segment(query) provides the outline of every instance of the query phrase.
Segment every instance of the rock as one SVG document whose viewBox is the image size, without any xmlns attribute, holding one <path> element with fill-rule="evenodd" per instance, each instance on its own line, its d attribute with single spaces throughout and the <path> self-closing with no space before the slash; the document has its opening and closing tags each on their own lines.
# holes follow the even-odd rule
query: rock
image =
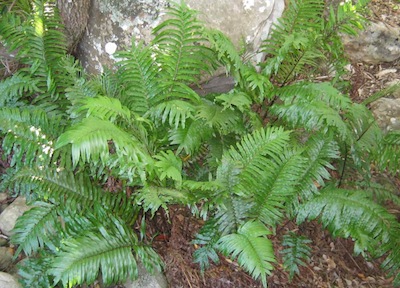
<svg viewBox="0 0 400 288">
<path fill-rule="evenodd" d="M 371 104 L 371 109 L 381 129 L 386 132 L 396 130 L 400 130 L 400 99 L 381 98 Z"/>
<path fill-rule="evenodd" d="M 396 86 L 394 90 L 391 94 L 394 98 L 400 98 L 400 79 L 396 79 L 391 81 L 387 83 L 386 82 L 386 87 L 392 87 Z"/>
<path fill-rule="evenodd" d="M 127 281 L 124 285 L 125 288 L 138 288 L 136 287 L 145 288 L 166 288 L 169 286 L 165 277 L 161 272 L 155 271 L 154 274 L 150 274 L 144 267 L 141 263 L 138 263 L 138 272 L 139 276 L 137 280 L 133 281 Z"/>
<path fill-rule="evenodd" d="M 0 271 L 7 271 L 10 266 L 12 265 L 13 261 L 13 256 L 12 249 L 11 249 L 7 247 L 0 247 Z"/>
<path fill-rule="evenodd" d="M 9 274 L 4 272 L 0 272 L 0 288 L 19 288 L 23 287 L 17 282 L 16 278 Z"/>
<path fill-rule="evenodd" d="M 8 197 L 8 194 L 6 193 L 0 193 L 0 202 L 1 202 L 5 201 Z"/>
<path fill-rule="evenodd" d="M 1 237 L 3 235 L 0 235 L 0 243 L 0 247 L 5 246 L 7 245 L 8 241 L 6 238 Z"/>
<path fill-rule="evenodd" d="M 87 29 L 78 47 L 77 55 L 88 72 L 92 73 L 102 71 L 102 66 L 111 68 L 115 61 L 112 53 L 106 53 L 106 48 L 110 46 L 113 53 L 115 46 L 118 51 L 130 46 L 132 38 L 136 41 L 142 40 L 146 43 L 150 43 L 152 29 L 160 23 L 164 18 L 167 0 L 100 0 L 92 2 Z M 245 40 L 252 51 L 257 51 L 263 39 L 267 38 L 271 26 L 282 13 L 284 8 L 284 0 L 223 0 L 219 1 L 209 0 L 185 0 L 188 6 L 199 11 L 199 18 L 205 22 L 208 26 L 222 30 L 238 45 Z"/>
<path fill-rule="evenodd" d="M 342 38 L 346 53 L 353 62 L 363 62 L 373 64 L 377 64 L 385 62 L 391 62 L 399 58 L 400 58 L 400 29 L 392 27 L 382 22 L 373 23 L 364 30 L 359 33 L 356 37 L 345 35 Z"/>
<path fill-rule="evenodd" d="M 26 205 L 26 201 L 25 198 L 20 196 L 13 201 L 0 215 L 0 229 L 3 233 L 5 235 L 10 236 L 11 232 L 15 225 L 17 218 L 23 214 L 23 213 L 29 209 L 30 208 Z"/>
</svg>

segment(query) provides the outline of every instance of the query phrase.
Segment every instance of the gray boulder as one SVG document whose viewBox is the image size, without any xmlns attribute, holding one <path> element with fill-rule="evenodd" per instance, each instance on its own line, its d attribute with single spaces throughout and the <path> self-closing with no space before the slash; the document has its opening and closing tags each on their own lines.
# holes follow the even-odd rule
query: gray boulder
<svg viewBox="0 0 400 288">
<path fill-rule="evenodd" d="M 400 58 L 400 31 L 398 28 L 392 27 L 382 22 L 372 23 L 356 37 L 346 35 L 342 37 L 346 53 L 352 61 L 359 62 L 363 62 L 373 64 L 377 64 L 387 62 L 391 62 L 399 58 Z"/>
<path fill-rule="evenodd" d="M 0 215 L 0 229 L 4 235 L 10 236 L 11 234 L 11 230 L 13 229 L 18 218 L 20 216 L 26 211 L 30 208 L 26 205 L 26 201 L 25 198 L 20 196 L 13 201 Z"/>
<path fill-rule="evenodd" d="M 387 132 L 389 131 L 400 130 L 400 99 L 385 98 L 381 98 L 371 104 L 371 109 L 376 119 L 378 124 L 383 131 Z"/>
<path fill-rule="evenodd" d="M 99 0 L 92 2 L 87 29 L 79 45 L 77 55 L 88 72 L 97 72 L 102 71 L 103 67 L 111 67 L 115 61 L 113 54 L 116 50 L 121 50 L 131 45 L 132 38 L 136 41 L 143 40 L 146 44 L 152 39 L 151 35 L 152 29 L 160 23 L 165 17 L 165 10 L 168 0 Z M 267 38 L 271 26 L 282 13 L 284 8 L 284 0 L 222 0 L 218 1 L 210 0 L 185 0 L 188 6 L 199 11 L 199 18 L 205 22 L 208 26 L 222 30 L 238 45 L 244 40 L 252 52 L 257 51 L 263 39 Z"/>
<path fill-rule="evenodd" d="M 0 288 L 19 288 L 23 287 L 17 282 L 16 278 L 9 274 L 4 272 L 0 272 Z"/>
<path fill-rule="evenodd" d="M 13 262 L 13 254 L 11 249 L 7 247 L 0 247 L 0 271 L 8 271 L 8 270 L 11 266 Z"/>
<path fill-rule="evenodd" d="M 141 263 L 138 263 L 138 279 L 134 281 L 127 281 L 124 285 L 125 288 L 168 288 L 168 284 L 164 274 L 161 273 L 157 271 L 154 272 L 154 274 L 150 274 L 144 267 Z"/>
</svg>

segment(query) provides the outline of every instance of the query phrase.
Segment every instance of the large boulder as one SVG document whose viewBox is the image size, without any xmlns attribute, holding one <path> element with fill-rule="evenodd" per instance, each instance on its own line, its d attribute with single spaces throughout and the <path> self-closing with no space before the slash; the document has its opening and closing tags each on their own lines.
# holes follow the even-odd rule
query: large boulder
<svg viewBox="0 0 400 288">
<path fill-rule="evenodd" d="M 17 282 L 16 278 L 9 274 L 4 272 L 0 272 L 0 288 L 19 288 L 23 287 Z"/>
<path fill-rule="evenodd" d="M 400 130 L 400 99 L 385 98 L 381 98 L 371 104 L 371 110 L 375 116 L 378 124 L 385 132 Z"/>
<path fill-rule="evenodd" d="M 138 279 L 134 281 L 127 281 L 124 285 L 125 288 L 134 288 L 138 287 L 145 288 L 167 288 L 168 284 L 165 275 L 161 273 L 156 271 L 152 274 L 149 273 L 139 261 L 138 264 Z"/>
<path fill-rule="evenodd" d="M 18 218 L 20 216 L 26 211 L 30 208 L 27 206 L 25 198 L 20 196 L 13 201 L 0 215 L 0 229 L 4 235 L 10 236 L 11 234 L 11 230 L 13 229 Z"/>
<path fill-rule="evenodd" d="M 350 59 L 355 62 L 361 62 L 373 64 L 377 64 L 387 62 L 391 62 L 399 58 L 400 58 L 400 31 L 398 27 L 393 27 L 382 22 L 374 23 L 372 22 L 364 31 L 360 32 L 358 36 L 343 36 L 343 43 L 345 47 L 345 50 Z"/>
<path fill-rule="evenodd" d="M 112 55 L 116 50 L 120 50 L 131 45 L 131 40 L 148 42 L 152 40 L 151 33 L 152 29 L 164 19 L 165 11 L 168 1 L 164 0 L 99 0 L 92 2 L 87 29 L 79 45 L 77 55 L 88 72 L 97 72 L 102 71 L 103 67 L 111 67 L 115 60 Z M 267 37 L 271 26 L 282 13 L 284 8 L 284 0 L 222 0 L 218 1 L 210 0 L 185 0 L 188 6 L 199 11 L 199 18 L 205 22 L 209 27 L 220 29 L 230 37 L 237 46 L 245 41 L 252 51 L 256 51 L 260 46 L 261 41 Z"/>
</svg>

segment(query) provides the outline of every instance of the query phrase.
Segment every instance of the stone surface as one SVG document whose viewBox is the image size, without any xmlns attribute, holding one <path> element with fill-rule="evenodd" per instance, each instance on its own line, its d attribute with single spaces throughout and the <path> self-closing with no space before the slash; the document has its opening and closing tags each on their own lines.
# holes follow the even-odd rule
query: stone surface
<svg viewBox="0 0 400 288">
<path fill-rule="evenodd" d="M 23 197 L 17 197 L 0 215 L 0 229 L 4 235 L 10 236 L 11 232 L 15 225 L 17 218 L 23 214 L 23 213 L 29 209 L 29 208 L 26 204 L 25 198 Z"/>
<path fill-rule="evenodd" d="M 385 62 L 391 62 L 399 58 L 400 58 L 400 31 L 398 28 L 392 27 L 382 22 L 372 23 L 356 37 L 344 36 L 342 38 L 346 53 L 352 61 L 369 63 L 373 64 L 377 64 Z"/>
<path fill-rule="evenodd" d="M 0 271 L 8 271 L 8 268 L 11 267 L 11 266 L 13 262 L 13 255 L 12 250 L 8 247 L 0 247 Z"/>
<path fill-rule="evenodd" d="M 0 202 L 4 201 L 8 198 L 8 194 L 6 193 L 0 193 Z"/>
<path fill-rule="evenodd" d="M 133 281 L 127 281 L 124 285 L 125 288 L 136 288 L 140 287 L 141 288 L 168 288 L 168 284 L 166 279 L 164 275 L 162 273 L 155 271 L 154 274 L 150 274 L 143 266 L 142 264 L 138 263 L 138 271 L 139 276 L 137 280 Z"/>
<path fill-rule="evenodd" d="M 112 53 L 106 53 L 106 47 L 116 47 L 119 51 L 131 45 L 131 39 L 137 41 L 142 40 L 148 43 L 151 39 L 151 32 L 163 19 L 168 0 L 100 0 L 92 2 L 87 29 L 79 45 L 77 55 L 88 72 L 95 72 L 102 71 L 102 66 L 111 67 L 115 60 Z M 218 1 L 210 0 L 186 0 L 188 6 L 199 11 L 199 18 L 205 22 L 208 26 L 222 30 L 238 45 L 245 40 L 251 51 L 255 51 L 259 48 L 261 41 L 267 37 L 271 26 L 282 13 L 284 8 L 284 0 L 222 0 Z"/>
<path fill-rule="evenodd" d="M 385 132 L 397 130 L 400 130 L 400 99 L 381 98 L 371 104 L 371 109 L 377 120 L 378 124 Z"/>
<path fill-rule="evenodd" d="M 23 287 L 17 282 L 16 278 L 9 274 L 4 272 L 0 272 L 0 288 L 19 288 Z"/>
</svg>

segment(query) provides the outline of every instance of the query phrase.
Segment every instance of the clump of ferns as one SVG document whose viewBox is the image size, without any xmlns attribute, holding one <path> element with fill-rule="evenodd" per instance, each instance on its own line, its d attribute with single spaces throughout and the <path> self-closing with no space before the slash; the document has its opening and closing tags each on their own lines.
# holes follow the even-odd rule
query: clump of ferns
<svg viewBox="0 0 400 288">
<path fill-rule="evenodd" d="M 17 171 L 12 177 L 13 191 L 35 195 L 40 202 L 19 220 L 13 241 L 32 258 L 27 267 L 46 266 L 40 280 L 35 272 L 25 283 L 61 283 L 65 286 L 94 282 L 100 271 L 105 284 L 136 277 L 138 259 L 149 269 L 161 267 L 158 257 L 131 228 L 140 209 L 154 214 L 160 208 L 168 210 L 168 204 L 177 203 L 190 206 L 195 214 L 207 220 L 195 240 L 200 247 L 195 254 L 195 260 L 203 269 L 209 265 L 209 258 L 216 263 L 219 252 L 235 260 L 250 274 L 265 286 L 276 261 L 270 237 L 276 226 L 288 217 L 300 223 L 318 218 L 335 236 L 354 238 L 357 252 L 375 256 L 386 255 L 385 267 L 394 273 L 398 270 L 398 223 L 394 217 L 360 190 L 344 189 L 335 184 L 329 171 L 335 169 L 334 160 L 344 167 L 348 158 L 361 172 L 367 169 L 365 154 L 375 149 L 373 144 L 379 132 L 368 110 L 360 104 L 355 104 L 329 82 L 295 81 L 295 77 L 302 67 L 316 65 L 312 60 L 313 51 L 306 34 L 290 36 L 285 28 L 302 24 L 292 22 L 299 15 L 306 19 L 318 19 L 324 1 L 298 0 L 276 30 L 286 31 L 289 37 L 271 36 L 282 49 L 268 61 L 261 74 L 249 63 L 244 63 L 229 39 L 220 32 L 205 29 L 186 4 L 172 5 L 169 18 L 155 29 L 155 39 L 149 46 L 135 43 L 128 50 L 118 53 L 122 59 L 116 74 L 109 72 L 96 79 L 86 79 L 71 61 L 64 76 L 67 84 L 42 85 L 48 74 L 44 73 L 25 75 L 50 90 L 38 98 L 28 112 L 14 113 L 17 109 L 3 108 L 1 116 L 2 133 L 28 135 L 16 147 L 11 135 L 5 145 L 24 155 L 33 152 L 31 166 Z M 212 72 L 221 63 L 236 80 L 236 87 L 230 92 L 199 97 L 188 85 L 199 83 L 199 75 Z M 120 193 L 105 193 L 98 184 L 110 175 L 124 184 Z M 252 108 L 253 104 L 261 104 L 269 100 L 266 112 L 276 120 L 266 125 Z M 36 166 L 42 151 L 42 139 L 55 151 L 44 165 Z M 16 129 L 14 121 L 19 121 L 26 128 Z M 54 71 L 43 64 L 42 71 Z M 36 133 L 40 129 L 46 136 Z M 9 115 L 18 115 L 16 120 Z"/>
</svg>

